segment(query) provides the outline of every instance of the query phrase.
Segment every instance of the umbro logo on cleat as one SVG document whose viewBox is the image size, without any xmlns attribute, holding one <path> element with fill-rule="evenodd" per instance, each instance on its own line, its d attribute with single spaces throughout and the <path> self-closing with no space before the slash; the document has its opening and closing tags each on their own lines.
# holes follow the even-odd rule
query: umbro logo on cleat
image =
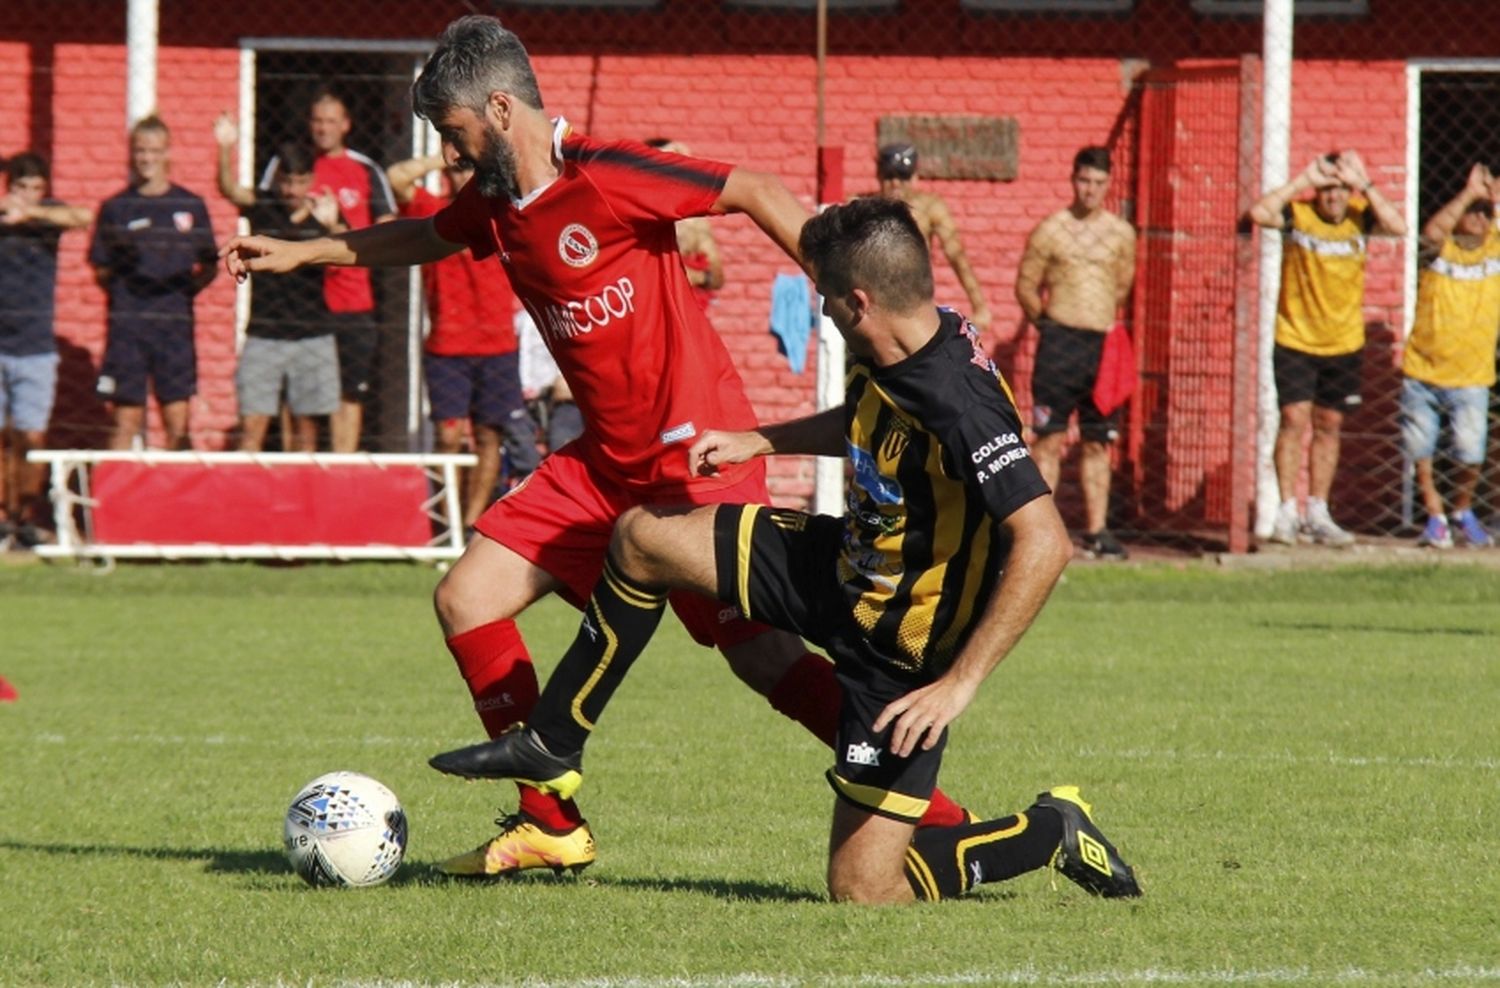
<svg viewBox="0 0 1500 988">
<path fill-rule="evenodd" d="M 1111 870 L 1108 853 L 1103 845 L 1086 833 L 1080 831 L 1078 835 L 1080 855 L 1085 864 L 1107 876 L 1111 875 Z"/>
<path fill-rule="evenodd" d="M 881 749 L 873 747 L 865 742 L 848 745 L 846 752 L 846 761 L 852 764 L 871 766 L 878 766 Z"/>
</svg>

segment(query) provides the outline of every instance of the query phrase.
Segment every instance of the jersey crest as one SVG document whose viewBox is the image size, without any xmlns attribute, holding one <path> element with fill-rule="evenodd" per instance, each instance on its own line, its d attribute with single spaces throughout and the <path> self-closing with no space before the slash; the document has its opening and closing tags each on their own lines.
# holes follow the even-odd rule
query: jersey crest
<svg viewBox="0 0 1500 988">
<path fill-rule="evenodd" d="M 582 268 L 593 262 L 598 255 L 599 247 L 598 240 L 590 230 L 581 224 L 573 223 L 565 227 L 559 236 L 558 247 L 559 256 L 568 265 L 575 268 Z"/>
</svg>

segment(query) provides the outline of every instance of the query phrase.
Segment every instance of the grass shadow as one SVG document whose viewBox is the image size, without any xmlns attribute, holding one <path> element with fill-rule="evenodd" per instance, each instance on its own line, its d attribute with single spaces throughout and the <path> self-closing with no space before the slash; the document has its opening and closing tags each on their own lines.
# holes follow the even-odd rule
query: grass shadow
<svg viewBox="0 0 1500 988">
<path fill-rule="evenodd" d="M 57 843 L 53 844 L 0 840 L 0 850 L 61 856 L 134 858 L 159 861 L 203 862 L 207 873 L 253 877 L 294 876 L 283 852 L 274 849 L 192 848 L 145 847 L 120 845 Z M 403 885 L 430 882 L 420 868 L 405 866 L 387 885 Z"/>
<path fill-rule="evenodd" d="M 1412 636 L 1447 635 L 1470 637 L 1500 637 L 1500 633 L 1493 630 L 1476 628 L 1432 627 L 1404 627 L 1313 621 L 1289 621 L 1264 620 L 1253 622 L 1253 626 L 1298 631 L 1329 632 L 1355 632 Z"/>
<path fill-rule="evenodd" d="M 584 880 L 596 885 L 634 891 L 685 893 L 704 895 L 731 901 L 792 903 L 799 902 L 826 902 L 826 896 L 790 886 L 750 880 L 663 878 L 620 877 L 591 877 Z"/>
</svg>

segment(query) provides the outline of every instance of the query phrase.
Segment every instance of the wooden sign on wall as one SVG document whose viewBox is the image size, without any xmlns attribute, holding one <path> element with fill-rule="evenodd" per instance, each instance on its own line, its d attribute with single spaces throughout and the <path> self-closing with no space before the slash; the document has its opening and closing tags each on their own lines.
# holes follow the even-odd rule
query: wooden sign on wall
<svg viewBox="0 0 1500 988">
<path fill-rule="evenodd" d="M 924 178 L 969 180 L 1014 181 L 1018 175 L 1019 124 L 1015 117 L 913 115 L 909 116 L 882 116 L 877 123 L 877 147 L 899 142 L 911 143 L 918 148 L 918 174 Z"/>
</svg>

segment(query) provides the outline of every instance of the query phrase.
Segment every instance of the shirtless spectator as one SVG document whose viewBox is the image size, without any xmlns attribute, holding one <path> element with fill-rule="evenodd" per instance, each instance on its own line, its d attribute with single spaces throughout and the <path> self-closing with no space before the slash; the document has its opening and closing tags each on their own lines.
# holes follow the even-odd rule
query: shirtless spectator
<svg viewBox="0 0 1500 988">
<path fill-rule="evenodd" d="M 1080 476 L 1086 519 L 1083 549 L 1090 557 L 1124 559 L 1129 555 L 1106 526 L 1110 484 L 1110 447 L 1118 437 L 1119 411 L 1103 414 L 1092 399 L 1104 341 L 1130 291 L 1135 271 L 1135 232 L 1128 223 L 1102 206 L 1110 184 L 1111 160 L 1106 147 L 1085 147 L 1075 156 L 1072 174 L 1073 202 L 1043 220 L 1029 236 L 1017 276 L 1015 296 L 1040 336 L 1032 380 L 1033 456 L 1050 487 L 1058 488 L 1061 455 L 1071 417 L 1076 409 L 1081 435 Z"/>
<path fill-rule="evenodd" d="M 692 217 L 677 222 L 675 227 L 679 250 L 696 300 L 706 309 L 710 306 L 717 292 L 724 284 L 722 258 L 708 219 L 704 217 Z M 692 155 L 688 145 L 662 137 L 646 140 L 647 146 L 683 155 Z"/>
<path fill-rule="evenodd" d="M 992 320 L 991 312 L 962 245 L 955 220 L 943 199 L 938 195 L 918 187 L 918 154 L 914 145 L 907 143 L 895 143 L 881 146 L 877 154 L 877 173 L 880 196 L 904 201 L 910 208 L 919 228 L 930 245 L 935 241 L 955 273 L 968 299 L 970 321 L 983 331 L 988 330 Z"/>
</svg>

